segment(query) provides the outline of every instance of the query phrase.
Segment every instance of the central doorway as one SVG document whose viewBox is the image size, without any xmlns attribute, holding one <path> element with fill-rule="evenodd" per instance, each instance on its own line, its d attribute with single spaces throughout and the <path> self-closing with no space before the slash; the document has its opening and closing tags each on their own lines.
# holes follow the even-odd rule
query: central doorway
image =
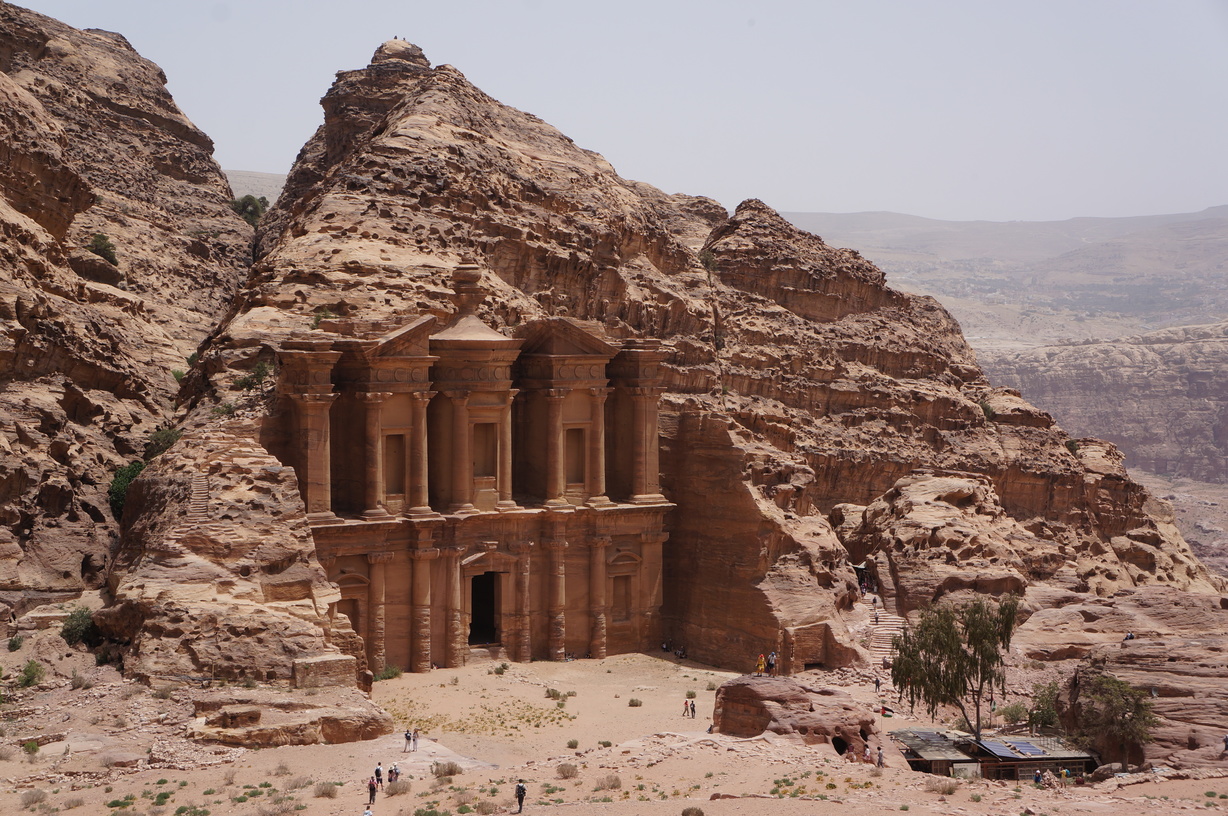
<svg viewBox="0 0 1228 816">
<path fill-rule="evenodd" d="M 496 615 L 499 585 L 499 574 L 494 572 L 485 572 L 471 578 L 471 622 L 468 644 L 473 645 L 493 644 L 499 641 Z"/>
</svg>

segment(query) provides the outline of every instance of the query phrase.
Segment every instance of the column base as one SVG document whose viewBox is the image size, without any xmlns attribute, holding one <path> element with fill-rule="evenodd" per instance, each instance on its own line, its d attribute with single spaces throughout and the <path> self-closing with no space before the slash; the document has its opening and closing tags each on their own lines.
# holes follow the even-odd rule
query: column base
<svg viewBox="0 0 1228 816">
<path fill-rule="evenodd" d="M 448 512 L 451 515 L 464 515 L 475 514 L 481 512 L 471 503 L 465 503 L 451 506 Z"/>
<path fill-rule="evenodd" d="M 604 507 L 611 506 L 615 503 L 605 495 L 600 495 L 591 497 L 584 503 L 587 505 L 593 507 Z"/>
<path fill-rule="evenodd" d="M 437 516 L 440 515 L 430 507 L 425 505 L 423 506 L 416 506 L 404 511 L 406 516 L 417 518 Z"/>
<path fill-rule="evenodd" d="M 306 518 L 309 524 L 313 526 L 319 525 L 340 524 L 344 521 L 331 511 L 319 511 L 306 514 Z"/>
<path fill-rule="evenodd" d="M 390 520 L 394 518 L 383 506 L 378 508 L 366 510 L 362 513 L 362 519 L 371 521 L 381 521 Z"/>
<path fill-rule="evenodd" d="M 561 508 L 572 507 L 571 503 L 564 498 L 557 497 L 549 499 L 544 502 L 544 506 L 548 507 Z"/>
<path fill-rule="evenodd" d="M 496 503 L 495 507 L 497 511 L 504 512 L 522 509 L 514 500 L 501 500 Z"/>
<path fill-rule="evenodd" d="M 631 504 L 654 504 L 667 503 L 668 501 L 664 495 L 657 493 L 655 494 L 640 494 L 632 496 L 629 500 Z"/>
</svg>

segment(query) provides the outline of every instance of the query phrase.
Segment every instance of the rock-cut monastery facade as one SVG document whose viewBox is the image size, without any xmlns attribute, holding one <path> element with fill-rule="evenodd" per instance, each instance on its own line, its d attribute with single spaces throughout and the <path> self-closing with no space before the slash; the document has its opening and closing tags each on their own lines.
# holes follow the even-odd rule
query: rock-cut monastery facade
<svg viewBox="0 0 1228 816">
<path fill-rule="evenodd" d="M 662 354 L 656 341 L 613 339 L 599 325 L 554 316 L 520 326 L 514 338 L 493 330 L 476 317 L 478 267 L 463 264 L 455 276 L 459 312 L 443 327 L 429 314 L 390 328 L 334 323 L 339 338 L 291 338 L 280 345 L 278 390 L 284 408 L 274 416 L 270 442 L 296 470 L 320 561 L 343 596 L 334 613 L 346 614 L 365 642 L 367 668 L 376 673 L 391 665 L 415 671 L 464 665 L 475 652 L 516 661 L 592 656 L 643 650 L 660 641 L 665 514 L 673 507 L 659 491 L 658 423 Z"/>
</svg>

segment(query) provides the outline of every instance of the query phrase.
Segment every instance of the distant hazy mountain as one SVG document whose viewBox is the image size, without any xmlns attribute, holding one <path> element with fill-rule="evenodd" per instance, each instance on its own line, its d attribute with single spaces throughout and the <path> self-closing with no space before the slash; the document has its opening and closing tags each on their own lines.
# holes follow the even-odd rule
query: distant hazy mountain
<svg viewBox="0 0 1228 816">
<path fill-rule="evenodd" d="M 1064 339 L 1109 338 L 1162 326 L 1214 322 L 1228 314 L 1228 205 L 1193 213 L 1121 218 L 1079 218 L 1056 222 L 952 222 L 884 212 L 847 214 L 785 213 L 792 222 L 823 237 L 830 244 L 855 248 L 883 268 L 894 286 L 938 296 L 960 320 L 974 345 L 993 346 L 1030 345 Z"/>
<path fill-rule="evenodd" d="M 230 170 L 223 170 L 230 184 L 235 198 L 240 198 L 248 194 L 258 197 L 264 196 L 271 204 L 275 203 L 285 183 L 286 175 L 250 171 Z"/>
</svg>

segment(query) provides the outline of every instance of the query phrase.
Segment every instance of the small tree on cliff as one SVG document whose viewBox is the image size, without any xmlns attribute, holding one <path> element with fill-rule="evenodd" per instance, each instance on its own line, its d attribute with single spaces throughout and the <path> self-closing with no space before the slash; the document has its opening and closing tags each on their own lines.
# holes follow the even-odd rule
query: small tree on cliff
<svg viewBox="0 0 1228 816">
<path fill-rule="evenodd" d="M 1112 676 L 1100 674 L 1092 677 L 1080 697 L 1079 732 L 1078 741 L 1085 746 L 1101 745 L 1120 749 L 1120 761 L 1128 764 L 1131 747 L 1151 742 L 1153 730 L 1159 721 L 1153 710 L 1152 701 L 1146 692 Z"/>
<path fill-rule="evenodd" d="M 892 668 L 892 680 L 901 697 L 914 707 L 920 702 L 933 717 L 940 706 L 949 705 L 958 708 L 980 739 L 982 707 L 995 688 L 1005 691 L 1004 651 L 1008 649 L 1014 629 L 1019 602 L 1015 596 L 1009 596 L 998 603 L 981 598 L 958 605 L 936 605 L 924 609 L 916 626 L 907 628 L 892 641 L 897 653 Z"/>
</svg>

